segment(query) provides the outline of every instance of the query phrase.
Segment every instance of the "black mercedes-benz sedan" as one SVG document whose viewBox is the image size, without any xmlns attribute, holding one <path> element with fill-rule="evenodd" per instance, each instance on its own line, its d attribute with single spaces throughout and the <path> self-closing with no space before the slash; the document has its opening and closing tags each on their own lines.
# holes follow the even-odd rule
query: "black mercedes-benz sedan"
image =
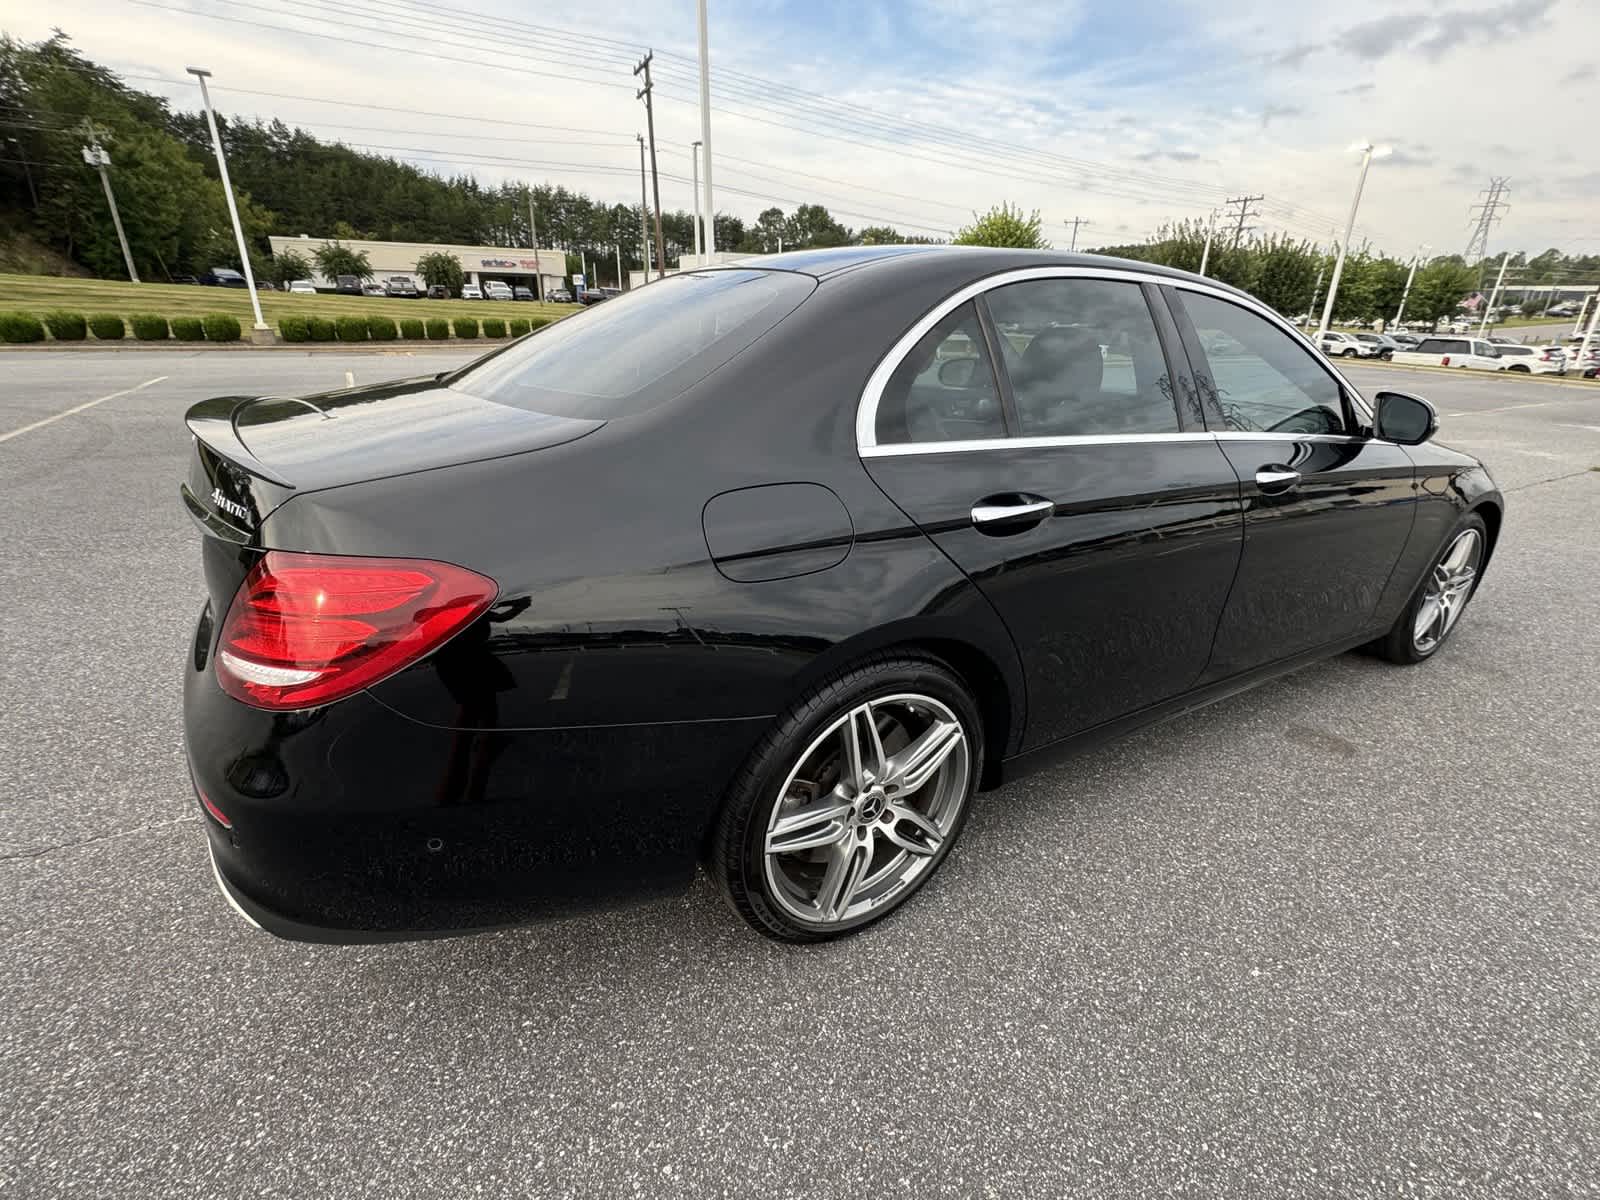
<svg viewBox="0 0 1600 1200">
<path fill-rule="evenodd" d="M 1087 742 L 1179 713 L 1300 665 L 1361 646 L 1408 665 L 1439 653 L 1471 597 L 1501 530 L 1503 498 L 1480 462 L 1434 443 L 1435 412 L 1416 396 L 1382 391 L 1369 401 L 1289 323 L 1248 296 L 1202 277 L 1096 256 L 944 247 L 870 247 L 801 252 L 668 278 L 549 326 L 452 372 L 299 398 L 236 395 L 199 403 L 186 415 L 195 450 L 181 497 L 201 529 L 208 594 L 185 670 L 187 752 L 219 885 L 250 921 L 287 938 L 363 942 L 496 927 L 683 888 L 702 865 L 741 915 L 767 936 L 806 942 L 857 930 L 904 903 L 938 868 L 960 834 L 975 793 Z"/>
</svg>

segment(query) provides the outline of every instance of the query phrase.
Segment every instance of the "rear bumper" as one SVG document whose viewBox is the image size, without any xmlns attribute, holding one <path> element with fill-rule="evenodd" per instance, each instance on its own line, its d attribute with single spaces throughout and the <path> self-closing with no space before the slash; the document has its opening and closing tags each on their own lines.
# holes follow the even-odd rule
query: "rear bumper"
<svg viewBox="0 0 1600 1200">
<path fill-rule="evenodd" d="M 202 815 L 218 882 L 231 904 L 253 923 L 284 938 L 328 942 L 371 942 L 471 932 L 616 906 L 682 890 L 693 876 L 726 784 L 764 727 L 765 720 L 524 730 L 447 729 L 418 723 L 364 693 L 325 708 L 285 714 L 260 711 L 223 694 L 209 665 L 192 658 L 185 673 L 185 736 L 194 786 L 229 822 Z"/>
</svg>

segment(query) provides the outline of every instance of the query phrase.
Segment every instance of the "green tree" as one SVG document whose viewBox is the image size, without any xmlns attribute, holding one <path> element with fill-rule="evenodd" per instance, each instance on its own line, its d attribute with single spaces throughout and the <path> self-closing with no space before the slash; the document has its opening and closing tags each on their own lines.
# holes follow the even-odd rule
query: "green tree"
<svg viewBox="0 0 1600 1200">
<path fill-rule="evenodd" d="M 366 253 L 362 251 L 353 251 L 337 240 L 314 249 L 313 256 L 322 275 L 331 281 L 340 275 L 351 275 L 363 280 L 373 279 L 373 272 Z"/>
<path fill-rule="evenodd" d="M 786 249 L 810 247 L 829 247 L 849 244 L 852 239 L 851 231 L 835 220 L 824 206 L 813 204 L 802 204 L 785 223 L 784 245 Z"/>
<path fill-rule="evenodd" d="M 868 226 L 862 228 L 857 235 L 857 241 L 864 245 L 879 245 L 898 244 L 904 241 L 903 236 L 891 226 Z"/>
<path fill-rule="evenodd" d="M 1042 222 L 1037 210 L 1025 217 L 1020 208 L 1014 208 L 1008 203 L 1002 203 L 981 216 L 975 212 L 973 222 L 959 230 L 953 244 L 1038 249 L 1050 249 L 1050 243 L 1042 238 Z"/>
<path fill-rule="evenodd" d="M 272 282 L 285 287 L 293 281 L 310 278 L 312 269 L 309 260 L 304 256 L 293 250 L 285 250 L 272 256 L 264 276 Z"/>
<path fill-rule="evenodd" d="M 464 272 L 459 260 L 454 254 L 443 252 L 433 252 L 419 257 L 415 264 L 415 271 L 428 286 L 445 286 L 452 296 L 459 295 L 464 282 Z"/>
<path fill-rule="evenodd" d="M 1458 255 L 1437 259 L 1419 269 L 1406 308 L 1408 318 L 1431 321 L 1454 312 L 1461 300 L 1475 288 L 1477 277 L 1476 269 L 1465 264 Z"/>
</svg>

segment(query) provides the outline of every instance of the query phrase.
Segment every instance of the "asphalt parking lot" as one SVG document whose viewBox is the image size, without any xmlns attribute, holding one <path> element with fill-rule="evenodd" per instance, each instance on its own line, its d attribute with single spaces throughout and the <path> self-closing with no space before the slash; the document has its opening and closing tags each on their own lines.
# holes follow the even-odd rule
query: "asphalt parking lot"
<svg viewBox="0 0 1600 1200">
<path fill-rule="evenodd" d="M 703 880 L 683 899 L 569 922 L 456 940 L 356 949 L 287 944 L 250 930 L 217 895 L 182 760 L 179 666 L 201 598 L 197 538 L 175 494 L 188 447 L 180 413 L 211 393 L 306 391 L 440 369 L 465 355 L 59 352 L 0 354 L 0 1081 L 0 1193 L 27 1197 L 1108 1196 L 1575 1196 L 1600 1191 L 1600 604 L 1600 386 L 1353 366 L 1353 380 L 1428 394 L 1443 412 L 1441 440 L 1485 457 L 1509 497 L 1504 535 L 1485 582 L 1448 649 L 1418 669 L 1347 655 L 981 797 L 960 847 L 916 902 L 861 937 L 818 948 L 778 947 L 748 932 Z"/>
</svg>

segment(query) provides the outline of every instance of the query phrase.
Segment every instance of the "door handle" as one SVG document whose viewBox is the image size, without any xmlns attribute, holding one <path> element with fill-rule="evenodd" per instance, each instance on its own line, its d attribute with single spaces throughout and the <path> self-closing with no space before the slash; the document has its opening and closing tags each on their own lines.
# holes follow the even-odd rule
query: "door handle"
<svg viewBox="0 0 1600 1200">
<path fill-rule="evenodd" d="M 1285 493 L 1296 487 L 1300 482 L 1302 477 L 1300 472 L 1283 466 L 1269 465 L 1258 469 L 1255 474 L 1255 481 L 1259 491 L 1269 495 Z"/>
<path fill-rule="evenodd" d="M 987 497 L 977 502 L 971 510 L 971 519 L 974 526 L 984 532 L 998 534 L 1019 532 L 1037 525 L 1054 510 L 1054 502 L 1045 498 L 1022 494 L 1012 494 Z"/>
</svg>

